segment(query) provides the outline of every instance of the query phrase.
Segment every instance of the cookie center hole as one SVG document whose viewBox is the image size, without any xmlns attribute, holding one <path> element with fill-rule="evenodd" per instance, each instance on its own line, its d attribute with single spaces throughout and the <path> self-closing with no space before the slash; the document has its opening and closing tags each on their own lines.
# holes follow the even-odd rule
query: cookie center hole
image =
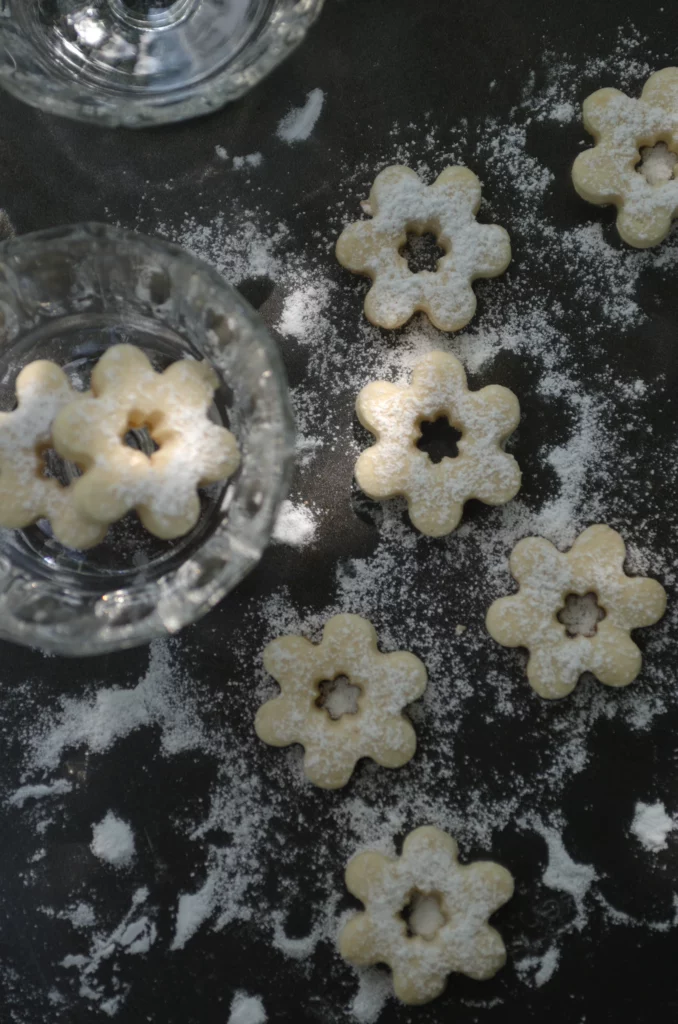
<svg viewBox="0 0 678 1024">
<path fill-rule="evenodd" d="M 442 898 L 438 892 L 423 892 L 415 888 L 411 894 L 407 903 L 401 912 L 401 916 L 406 924 L 408 937 L 418 936 L 428 941 L 434 939 L 447 920 L 443 907 Z"/>
<path fill-rule="evenodd" d="M 598 604 L 597 596 L 593 591 L 583 595 L 571 594 L 567 595 L 564 606 L 556 617 L 565 627 L 568 637 L 575 637 L 579 635 L 590 637 L 594 636 L 597 631 L 597 625 L 606 615 L 605 610 Z"/>
<path fill-rule="evenodd" d="M 362 688 L 351 683 L 348 677 L 341 675 L 331 680 L 324 680 L 318 685 L 319 695 L 315 703 L 317 707 L 324 709 L 332 720 L 337 720 L 346 715 L 357 715 L 359 708 L 359 699 L 362 693 Z"/>
<path fill-rule="evenodd" d="M 52 447 L 45 447 L 35 450 L 38 457 L 38 469 L 39 475 L 46 479 L 54 479 L 64 486 L 68 485 L 79 473 L 78 469 L 73 464 L 67 463 Z"/>
<path fill-rule="evenodd" d="M 422 421 L 419 425 L 421 436 L 417 443 L 417 448 L 426 453 L 434 464 L 441 462 L 443 458 L 454 458 L 458 456 L 458 442 L 463 437 L 462 433 L 451 425 L 447 417 L 443 415 L 432 421 Z"/>
<path fill-rule="evenodd" d="M 667 144 L 663 142 L 658 142 L 654 146 L 641 148 L 640 153 L 641 159 L 636 169 L 647 181 L 651 186 L 659 186 L 668 182 L 676 177 L 676 166 L 678 162 L 678 155 L 670 150 Z"/>
<path fill-rule="evenodd" d="M 435 272 L 437 269 L 438 261 L 446 255 L 445 251 L 438 243 L 436 236 L 432 233 L 428 232 L 421 234 L 417 234 L 413 232 L 408 232 L 406 244 L 400 249 L 400 254 L 407 262 L 410 272 L 417 273 L 424 271 Z"/>
<path fill-rule="evenodd" d="M 150 458 L 159 448 L 157 444 L 153 439 L 147 427 L 142 426 L 132 428 L 128 430 L 123 439 L 125 444 L 132 449 L 142 452 Z"/>
</svg>

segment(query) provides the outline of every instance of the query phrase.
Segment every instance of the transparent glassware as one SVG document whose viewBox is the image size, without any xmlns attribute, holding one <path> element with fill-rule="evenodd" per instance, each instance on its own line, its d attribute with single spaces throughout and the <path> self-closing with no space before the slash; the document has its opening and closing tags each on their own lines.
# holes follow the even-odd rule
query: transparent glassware
<svg viewBox="0 0 678 1024">
<path fill-rule="evenodd" d="M 182 120 L 204 114 L 244 94 L 281 62 L 300 43 L 322 6 L 324 0 L 0 0 L 0 84 L 20 99 L 51 113 L 111 126 L 139 127 Z"/>
<path fill-rule="evenodd" d="M 236 434 L 242 463 L 232 479 L 202 491 L 202 515 L 192 532 L 176 541 L 163 541 L 146 532 L 134 512 L 112 525 L 104 542 L 83 552 L 68 549 L 55 541 L 46 520 L 22 530 L 0 529 L 0 637 L 60 654 L 91 654 L 134 646 L 173 633 L 199 618 L 234 588 L 259 559 L 269 539 L 279 505 L 286 493 L 294 446 L 294 432 L 284 371 L 276 346 L 258 315 L 213 269 L 174 245 L 103 225 L 84 224 L 27 235 L 0 244 L 0 411 L 15 408 L 15 379 L 22 368 L 34 359 L 49 359 L 61 365 L 76 389 L 87 390 L 92 367 L 111 344 L 129 343 L 142 347 L 158 371 L 180 358 L 207 359 L 221 378 L 210 415 Z M 66 483 L 79 471 L 49 450 L 44 457 L 48 473 Z M 145 430 L 126 435 L 126 442 L 149 453 L 155 448 Z"/>
</svg>

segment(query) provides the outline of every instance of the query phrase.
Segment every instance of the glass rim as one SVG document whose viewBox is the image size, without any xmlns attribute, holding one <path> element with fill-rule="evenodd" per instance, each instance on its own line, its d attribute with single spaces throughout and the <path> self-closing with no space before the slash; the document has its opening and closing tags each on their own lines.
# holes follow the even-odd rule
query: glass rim
<svg viewBox="0 0 678 1024">
<path fill-rule="evenodd" d="M 267 23 L 256 43 L 267 41 L 266 47 L 257 46 L 257 55 L 251 60 L 251 44 L 247 43 L 230 64 L 211 76 L 172 91 L 136 95 L 113 92 L 96 94 L 93 89 L 89 100 L 86 91 L 73 82 L 43 76 L 38 83 L 33 76 L 18 72 L 13 64 L 0 63 L 0 86 L 17 98 L 42 111 L 71 119 L 112 127 L 145 128 L 181 121 L 207 114 L 241 97 L 271 73 L 302 41 L 323 7 L 324 0 L 296 0 L 294 6 Z"/>
<path fill-rule="evenodd" d="M 116 589 L 114 578 L 108 591 L 103 587 L 89 599 L 109 603 L 109 607 L 156 597 L 154 613 L 140 621 L 107 628 L 104 620 L 95 636 L 84 635 L 82 631 L 56 630 L 50 623 L 19 622 L 0 605 L 0 638 L 61 655 L 94 655 L 133 647 L 176 634 L 182 628 L 198 620 L 235 588 L 260 559 L 269 541 L 280 506 L 287 493 L 294 462 L 295 428 L 285 369 L 278 347 L 261 317 L 229 282 L 211 266 L 176 244 L 126 229 L 95 222 L 83 222 L 29 233 L 0 242 L 0 270 L 16 257 L 44 253 L 48 248 L 74 242 L 89 243 L 91 247 L 130 246 L 165 259 L 180 261 L 228 302 L 230 313 L 255 342 L 266 368 L 268 390 L 274 397 L 277 451 L 280 456 L 276 478 L 269 480 L 271 499 L 261 513 L 255 542 L 229 546 L 229 560 L 224 560 L 223 544 L 228 542 L 229 520 L 222 522 L 202 541 L 198 550 L 205 565 L 210 566 L 206 573 L 191 558 L 160 574 L 153 581 Z M 0 596 L 4 589 L 6 553 L 0 552 Z M 64 605 L 68 605 L 69 592 L 65 587 L 62 594 Z M 201 573 L 207 577 L 203 586 L 200 582 Z"/>
</svg>

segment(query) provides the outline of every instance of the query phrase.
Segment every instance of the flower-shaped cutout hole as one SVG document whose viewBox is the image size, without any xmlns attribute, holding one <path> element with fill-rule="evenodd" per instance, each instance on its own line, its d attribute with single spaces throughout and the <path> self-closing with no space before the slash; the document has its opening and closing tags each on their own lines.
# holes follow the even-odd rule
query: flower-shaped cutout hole
<svg viewBox="0 0 678 1024">
<path fill-rule="evenodd" d="M 413 231 L 408 232 L 406 244 L 399 250 L 399 254 L 405 259 L 411 273 L 429 272 L 433 273 L 437 271 L 440 260 L 446 256 L 446 250 L 440 245 L 437 236 L 431 231 L 427 230 L 419 234 Z"/>
<path fill-rule="evenodd" d="M 359 710 L 359 702 L 363 692 L 362 687 L 352 684 L 348 676 L 340 675 L 331 680 L 323 680 L 318 685 L 319 695 L 314 703 L 317 707 L 325 710 L 331 719 L 335 721 L 346 715 L 357 715 Z"/>
<path fill-rule="evenodd" d="M 65 460 L 49 445 L 39 445 L 36 449 L 37 467 L 37 471 L 42 478 L 54 480 L 58 481 L 62 486 L 66 486 L 78 473 L 77 467 L 73 467 L 73 472 L 69 473 Z"/>
<path fill-rule="evenodd" d="M 445 458 L 455 458 L 459 455 L 458 443 L 463 437 L 463 433 L 451 425 L 446 415 L 442 414 L 431 420 L 422 421 L 419 425 L 421 436 L 417 442 L 417 448 L 426 453 L 433 464 L 438 464 Z"/>
<path fill-rule="evenodd" d="M 408 938 L 420 937 L 427 941 L 432 941 L 447 922 L 448 918 L 443 909 L 443 902 L 441 894 L 435 891 L 428 892 L 415 888 L 410 894 L 408 900 L 400 915 L 406 924 Z"/>
<path fill-rule="evenodd" d="M 565 626 L 566 635 L 571 638 L 579 636 L 592 637 L 597 633 L 598 625 L 606 616 L 605 609 L 598 604 L 598 598 L 595 592 L 590 591 L 583 595 L 571 593 L 566 596 L 564 605 L 557 615 L 558 621 Z"/>
<path fill-rule="evenodd" d="M 662 185 L 676 177 L 676 166 L 678 162 L 678 154 L 670 149 L 667 143 L 663 141 L 658 141 L 653 145 L 640 148 L 640 158 L 635 170 L 644 177 L 648 184 L 657 187 Z"/>
<path fill-rule="evenodd" d="M 151 424 L 144 424 L 137 426 L 132 426 L 128 424 L 128 428 L 123 439 L 126 446 L 143 453 L 150 458 L 160 447 L 154 439 L 151 432 L 152 428 Z"/>
</svg>

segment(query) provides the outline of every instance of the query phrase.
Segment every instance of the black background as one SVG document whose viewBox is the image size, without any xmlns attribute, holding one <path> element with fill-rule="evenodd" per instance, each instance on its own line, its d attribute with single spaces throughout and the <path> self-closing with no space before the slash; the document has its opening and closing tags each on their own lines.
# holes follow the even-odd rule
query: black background
<svg viewBox="0 0 678 1024">
<path fill-rule="evenodd" d="M 496 103 L 504 113 L 519 101 L 526 76 L 547 47 L 586 58 L 613 52 L 619 25 L 630 20 L 651 42 L 658 68 L 675 60 L 676 17 L 669 6 L 601 0 L 472 0 L 327 0 L 326 9 L 303 47 L 247 98 L 209 118 L 155 131 L 113 132 L 46 117 L 6 96 L 0 97 L 0 198 L 19 233 L 82 220 L 105 220 L 150 231 L 194 212 L 207 221 L 245 186 L 235 173 L 215 191 L 215 145 L 243 154 L 259 150 L 286 111 L 317 86 L 327 94 L 324 114 L 304 147 L 279 147 L 257 172 L 255 189 L 275 215 L 298 220 L 300 238 L 317 228 L 323 232 L 343 190 L 342 168 L 388 150 L 392 124 L 418 120 L 424 107 L 452 121 L 486 116 L 489 82 L 497 79 Z M 255 922 L 214 932 L 204 927 L 181 952 L 168 952 L 177 894 L 200 885 L 200 857 L 171 825 L 178 816 L 201 820 L 217 768 L 203 756 L 160 757 L 158 735 L 151 729 L 134 732 L 104 757 L 74 749 L 62 769 L 78 782 L 57 834 L 44 840 L 50 855 L 35 885 L 24 886 L 26 860 L 36 843 L 20 814 L 5 809 L 0 844 L 0 1021 L 24 1024 L 54 1020 L 84 1024 L 104 1017 L 74 990 L 60 1009 L 45 1000 L 53 984 L 69 990 L 57 961 L 73 948 L 61 946 L 63 931 L 37 911 L 38 904 L 64 904 L 75 876 L 98 891 L 115 921 L 119 881 L 90 855 L 91 822 L 122 802 L 129 816 L 144 821 L 148 844 L 140 855 L 140 885 L 152 877 L 161 939 L 146 957 L 133 957 L 123 965 L 131 993 L 114 1019 L 122 1023 L 225 1024 L 235 989 L 261 994 L 270 1020 L 296 1024 L 325 1020 L 346 1021 L 355 978 L 327 944 L 321 944 L 310 972 L 277 954 Z M 585 930 L 566 929 L 559 970 L 542 989 L 521 983 L 510 965 L 485 987 L 457 978 L 441 1000 L 417 1011 L 387 1003 L 380 1021 L 397 1022 L 547 1020 L 556 1024 L 670 1018 L 678 1008 L 675 934 L 641 927 L 609 928 L 594 913 Z M 671 800 L 675 792 L 677 702 L 645 732 L 634 733 L 603 717 L 591 731 L 591 761 L 569 784 L 561 805 L 571 857 L 596 866 L 611 903 L 643 918 L 667 919 L 678 884 L 678 862 L 671 850 L 653 863 L 630 846 L 621 823 L 631 821 L 635 798 Z M 243 670 L 229 666 L 230 637 L 250 646 L 253 661 L 268 637 L 251 625 L 250 611 L 260 599 L 286 584 L 298 603 L 321 610 L 330 599 L 330 581 L 337 558 L 371 555 L 378 529 L 351 487 L 352 458 L 322 458 L 312 478 L 304 478 L 304 497 L 322 500 L 327 511 L 320 544 L 301 553 L 274 546 L 235 595 L 181 637 L 181 658 L 219 703 L 224 678 Z M 82 695 L 92 683 L 134 685 L 148 661 L 144 650 L 84 661 L 62 661 L 4 644 L 0 651 L 0 779 L 8 793 L 19 784 L 23 731 L 34 715 L 64 694 Z M 629 446 L 638 446 L 637 477 L 619 482 L 625 491 L 642 498 L 657 448 L 669 453 L 677 427 L 672 406 L 678 302 L 674 280 L 649 275 L 641 284 L 649 321 L 621 336 L 616 329 L 590 359 L 593 374 L 612 361 L 657 387 L 646 414 L 655 436 L 629 435 Z M 496 917 L 512 959 L 543 950 L 575 915 L 570 897 L 542 885 L 547 849 L 539 836 L 510 825 L 494 838 L 492 849 L 465 849 L 467 856 L 491 855 L 511 867 L 517 882 L 516 898 Z M 541 770 L 537 749 L 550 741 L 545 716 L 556 717 L 566 730 L 574 703 L 546 707 L 535 700 L 514 733 L 470 725 L 458 756 L 459 788 L 473 785 L 473 756 L 494 757 L 497 770 L 522 758 Z M 576 120 L 562 129 L 541 132 L 533 142 L 561 185 L 549 198 L 550 212 L 563 227 L 600 218 L 616 246 L 611 211 L 592 211 L 567 185 L 569 166 L 585 134 Z M 551 478 L 535 464 L 534 451 L 553 414 L 528 396 L 532 367 L 510 355 L 496 361 L 491 376 L 519 392 L 527 417 L 519 435 L 528 502 L 547 492 Z M 625 519 L 611 524 L 675 551 L 675 490 L 668 456 L 660 480 L 653 480 L 653 508 L 668 509 L 648 526 L 642 500 L 631 502 Z M 669 626 L 655 654 L 656 677 L 644 676 L 646 686 L 657 686 L 670 706 L 675 659 Z M 290 822 L 288 842 L 298 845 L 298 891 L 313 887 L 314 837 Z M 276 282 L 235 282 L 272 322 L 277 317 Z M 226 708 L 236 741 L 251 745 L 251 719 L 244 699 Z M 519 679 L 520 661 L 490 647 L 477 665 L 479 681 L 493 664 Z M 327 381 L 339 425 L 351 433 L 353 397 Z M 306 359 L 302 348 L 282 341 L 291 384 L 303 385 Z M 421 574 L 436 572 L 436 544 L 421 540 Z M 591 354 L 572 311 L 574 362 Z M 313 814 L 326 821 L 331 797 L 313 794 Z M 498 223 L 510 223 L 512 210 L 498 202 L 492 209 Z M 512 234 L 516 264 L 524 253 L 519 226 Z M 277 772 L 280 752 L 257 754 Z M 205 710 L 211 727 L 220 728 L 222 711 Z M 327 869 L 341 889 L 342 860 Z M 577 722 L 593 685 L 584 682 Z M 493 1007 L 473 1008 L 472 1000 L 499 1000 Z M 303 899 L 297 933 L 305 934 Z M 349 282 L 354 300 L 363 286 Z M 344 279 L 328 258 L 328 272 Z M 587 82 L 581 99 L 599 83 Z M 355 192 L 363 197 L 371 176 Z"/>
</svg>

